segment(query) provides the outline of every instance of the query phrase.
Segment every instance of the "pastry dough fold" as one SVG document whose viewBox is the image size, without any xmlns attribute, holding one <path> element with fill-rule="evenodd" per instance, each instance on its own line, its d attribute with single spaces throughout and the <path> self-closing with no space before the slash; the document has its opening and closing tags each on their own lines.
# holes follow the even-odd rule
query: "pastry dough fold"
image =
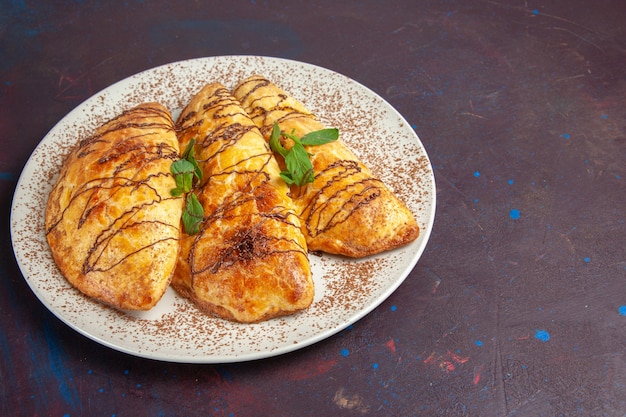
<svg viewBox="0 0 626 417">
<path fill-rule="evenodd" d="M 181 150 L 185 148 L 191 139 L 195 139 L 195 155 L 203 173 L 203 180 L 195 192 L 204 209 L 204 220 L 197 235 L 183 235 L 178 264 L 172 284 L 176 290 L 193 301 L 203 310 L 224 318 L 241 322 L 256 322 L 306 309 L 312 302 L 314 290 L 305 240 L 286 185 L 281 181 L 279 166 L 263 137 L 237 101 L 223 85 L 212 82 L 196 94 L 182 112 L 177 123 Z"/>
<path fill-rule="evenodd" d="M 83 141 L 70 153 L 48 198 L 45 217 L 46 237 L 57 265 L 67 280 L 85 294 L 105 303 L 121 309 L 146 310 L 154 306 L 161 298 L 170 282 L 176 264 L 183 199 L 170 196 L 170 190 L 176 186 L 170 171 L 171 163 L 179 157 L 179 146 L 170 112 L 158 103 L 145 103 L 126 111 L 103 125 L 89 138 Z"/>
<path fill-rule="evenodd" d="M 292 186 L 291 194 L 300 216 L 309 251 L 320 251 L 352 257 L 363 257 L 399 247 L 416 239 L 419 234 L 419 228 L 413 215 L 385 184 L 375 177 L 357 156 L 340 139 L 320 146 L 304 146 L 310 154 L 315 176 L 314 183 L 300 187 Z M 234 90 L 234 94 L 268 141 L 274 122 L 278 123 L 282 132 L 293 133 L 299 137 L 325 127 L 304 105 L 263 76 L 256 75 L 243 80 Z M 284 147 L 289 147 L 289 143 L 284 143 Z"/>
</svg>

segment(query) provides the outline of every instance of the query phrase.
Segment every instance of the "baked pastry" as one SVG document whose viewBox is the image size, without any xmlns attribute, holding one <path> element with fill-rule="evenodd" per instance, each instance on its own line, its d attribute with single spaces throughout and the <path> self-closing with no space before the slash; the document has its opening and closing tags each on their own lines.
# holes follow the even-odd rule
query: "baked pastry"
<svg viewBox="0 0 626 417">
<path fill-rule="evenodd" d="M 419 234 L 419 228 L 413 215 L 385 184 L 373 176 L 371 172 L 340 139 L 323 145 L 305 147 L 310 156 L 314 171 L 314 182 L 301 186 L 292 186 L 291 195 L 296 204 L 309 250 L 320 251 L 352 257 L 362 257 L 378 253 L 404 245 L 416 239 Z M 308 133 L 322 129 L 324 125 L 300 102 L 281 89 L 263 76 L 255 75 L 244 80 L 234 89 L 233 94 L 240 102 L 268 141 L 274 124 L 278 123 L 280 130 L 301 137 Z M 288 139 L 282 146 L 290 148 Z"/>
<path fill-rule="evenodd" d="M 170 171 L 171 163 L 179 158 L 179 147 L 172 118 L 168 110 L 158 103 L 145 103 L 122 113 L 99 128 L 94 135 L 80 142 L 70 153 L 48 198 L 45 216 L 46 237 L 57 265 L 68 281 L 85 294 L 102 302 L 121 309 L 146 310 L 154 306 L 161 298 L 169 284 L 176 264 L 183 198 L 173 198 L 169 191 L 176 186 Z"/>
<path fill-rule="evenodd" d="M 286 185 L 280 178 L 280 168 L 263 137 L 237 101 L 223 85 L 212 82 L 198 92 L 183 110 L 177 122 L 181 150 L 185 149 L 193 138 L 195 157 L 202 172 L 202 180 L 194 191 L 204 210 L 204 219 L 195 235 L 183 234 L 179 259 L 172 285 L 178 292 L 190 299 L 204 311 L 223 318 L 240 322 L 256 322 L 278 316 L 291 314 L 306 308 L 313 302 L 314 289 L 305 240 Z"/>
</svg>

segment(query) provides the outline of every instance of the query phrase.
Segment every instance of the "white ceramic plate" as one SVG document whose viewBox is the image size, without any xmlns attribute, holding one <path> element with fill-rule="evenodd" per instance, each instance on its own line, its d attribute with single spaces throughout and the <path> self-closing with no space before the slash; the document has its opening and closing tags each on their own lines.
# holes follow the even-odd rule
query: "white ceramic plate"
<svg viewBox="0 0 626 417">
<path fill-rule="evenodd" d="M 181 61 L 151 69 L 122 80 L 91 97 L 63 118 L 41 141 L 23 169 L 14 196 L 11 215 L 12 242 L 17 261 L 28 284 L 44 305 L 61 320 L 83 335 L 111 348 L 141 357 L 174 362 L 199 363 L 224 363 L 264 358 L 296 350 L 333 335 L 369 313 L 397 289 L 414 267 L 425 247 L 433 225 L 435 210 L 435 183 L 429 159 L 419 139 L 407 121 L 383 99 L 362 85 L 342 75 L 323 68 L 295 61 L 257 56 L 222 56 Z M 352 260 L 326 255 L 310 255 L 315 283 L 316 295 L 311 308 L 299 314 L 255 324 L 238 324 L 206 316 L 170 288 L 156 307 L 148 312 L 120 312 L 89 299 L 70 286 L 55 266 L 44 235 L 44 213 L 46 201 L 67 151 L 80 140 L 86 138 L 102 123 L 126 109 L 145 101 L 158 101 L 170 109 L 175 117 L 196 91 L 208 82 L 219 81 L 231 88 L 244 78 L 255 73 L 264 75 L 303 102 L 328 126 L 338 127 L 342 138 L 407 204 L 417 217 L 421 230 L 420 238 L 405 247 L 363 260 Z"/>
</svg>

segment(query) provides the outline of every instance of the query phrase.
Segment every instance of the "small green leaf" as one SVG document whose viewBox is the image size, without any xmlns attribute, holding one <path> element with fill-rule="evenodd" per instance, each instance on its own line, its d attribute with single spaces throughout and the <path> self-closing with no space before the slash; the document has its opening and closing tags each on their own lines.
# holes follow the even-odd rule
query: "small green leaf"
<svg viewBox="0 0 626 417">
<path fill-rule="evenodd" d="M 291 185 L 295 184 L 295 182 L 293 178 L 291 173 L 288 171 L 282 171 L 280 174 L 280 176 L 286 184 Z"/>
<path fill-rule="evenodd" d="M 172 174 L 176 175 L 188 173 L 193 174 L 194 168 L 193 164 L 185 159 L 181 159 L 171 164 L 171 170 Z"/>
<path fill-rule="evenodd" d="M 176 187 L 170 190 L 172 196 L 177 197 L 186 194 L 185 205 L 182 215 L 182 219 L 185 232 L 191 235 L 198 233 L 200 225 L 203 220 L 204 212 L 203 208 L 195 194 L 191 192 L 194 186 L 194 178 L 201 182 L 202 178 L 202 171 L 196 159 L 194 150 L 195 140 L 191 139 L 184 151 L 180 159 L 172 163 L 170 169 L 175 181 Z"/>
<path fill-rule="evenodd" d="M 304 146 L 315 146 L 325 144 L 338 139 L 339 134 L 337 128 L 323 129 L 309 133 L 298 139 L 293 130 L 291 133 L 281 132 L 278 123 L 274 122 L 269 142 L 271 150 L 283 156 L 287 170 L 280 173 L 280 177 L 289 185 L 296 185 L 300 186 L 314 181 L 315 173 L 310 158 L 311 154 L 307 152 Z M 281 136 L 293 140 L 293 146 L 288 150 L 284 147 L 280 141 Z"/>
<path fill-rule="evenodd" d="M 291 173 L 294 183 L 301 186 L 308 182 L 312 182 L 312 177 L 313 167 L 308 154 L 301 143 L 296 142 L 285 158 L 286 169 Z"/>
<path fill-rule="evenodd" d="M 188 159 L 191 155 L 192 159 L 194 157 L 194 153 L 195 139 L 192 138 L 187 145 L 181 156 L 181 159 Z"/>
<path fill-rule="evenodd" d="M 176 189 L 180 190 L 182 194 L 191 191 L 193 185 L 194 167 L 192 163 L 186 160 L 182 159 L 175 162 L 171 164 L 171 171 L 174 176 L 174 178 L 176 185 Z"/>
<path fill-rule="evenodd" d="M 182 215 L 182 219 L 186 234 L 193 235 L 198 233 L 200 225 L 203 221 L 204 211 L 202 206 L 197 197 L 194 193 L 189 193 L 186 199 L 186 204 Z"/>
<path fill-rule="evenodd" d="M 333 141 L 337 140 L 339 136 L 339 131 L 335 128 L 330 128 L 328 129 L 324 129 L 308 133 L 301 138 L 300 141 L 303 145 L 310 146 L 322 145 Z"/>
<path fill-rule="evenodd" d="M 279 127 L 277 123 L 274 123 L 269 143 L 270 147 L 273 151 L 278 153 L 284 157 L 290 152 L 283 147 L 280 141 L 281 132 Z"/>
<path fill-rule="evenodd" d="M 195 139 L 192 138 L 185 149 L 181 157 L 182 160 L 186 160 L 192 164 L 194 168 L 194 174 L 198 181 L 202 181 L 202 172 L 196 159 L 195 158 L 195 152 L 194 148 L 195 144 Z"/>
</svg>

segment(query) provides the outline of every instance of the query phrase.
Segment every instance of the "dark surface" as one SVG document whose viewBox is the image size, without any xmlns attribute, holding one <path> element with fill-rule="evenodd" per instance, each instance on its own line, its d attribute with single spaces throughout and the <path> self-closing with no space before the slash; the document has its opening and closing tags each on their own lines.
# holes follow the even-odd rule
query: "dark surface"
<svg viewBox="0 0 626 417">
<path fill-rule="evenodd" d="M 358 416 L 626 416 L 626 168 L 626 4 L 622 1 L 477 1 L 314 2 L 292 1 L 175 2 L 174 1 L 0 2 L 0 175 L 1 227 L 0 336 L 0 415 L 49 416 Z M 297 352 L 257 362 L 215 366 L 171 364 L 137 358 L 97 345 L 57 320 L 32 294 L 18 269 L 11 248 L 8 219 L 12 194 L 23 165 L 37 144 L 54 124 L 88 96 L 136 72 L 176 60 L 226 54 L 270 55 L 317 64 L 357 80 L 387 99 L 411 123 L 429 153 L 437 182 L 437 216 L 430 242 L 414 271 L 388 300 L 359 322 L 334 337 Z"/>
</svg>

